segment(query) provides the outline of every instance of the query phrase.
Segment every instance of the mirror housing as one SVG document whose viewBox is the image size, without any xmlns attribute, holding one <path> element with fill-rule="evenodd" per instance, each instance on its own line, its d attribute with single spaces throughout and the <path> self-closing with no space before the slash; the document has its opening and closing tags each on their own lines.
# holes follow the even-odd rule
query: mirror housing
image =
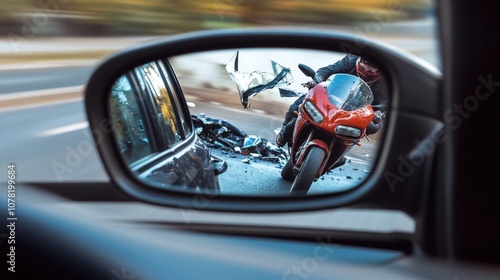
<svg viewBox="0 0 500 280">
<path fill-rule="evenodd" d="M 421 193 L 419 180 L 404 181 L 407 175 L 401 173 L 401 158 L 408 158 L 419 149 L 419 142 L 435 140 L 443 128 L 442 118 L 439 114 L 437 92 L 441 78 L 440 72 L 430 65 L 415 57 L 395 48 L 362 38 L 343 33 L 309 30 L 292 30 L 276 29 L 262 30 L 246 29 L 241 30 L 197 32 L 170 37 L 125 50 L 110 57 L 97 67 L 88 82 L 85 91 L 86 110 L 95 141 L 103 163 L 113 183 L 126 194 L 140 200 L 155 204 L 181 208 L 206 210 L 252 212 L 280 212 L 313 210 L 345 206 L 364 207 L 375 205 L 385 208 L 401 210 L 411 214 L 418 205 L 418 197 Z M 220 196 L 208 194 L 184 193 L 147 187 L 131 174 L 128 167 L 121 159 L 109 125 L 108 94 L 115 81 L 127 70 L 158 59 L 196 52 L 232 48 L 261 48 L 264 47 L 297 48 L 345 52 L 363 56 L 376 63 L 387 76 L 388 81 L 392 85 L 391 112 L 387 119 L 387 128 L 384 136 L 385 142 L 381 147 L 375 167 L 369 177 L 362 185 L 347 192 L 306 197 L 266 197 Z M 432 161 L 432 154 L 412 169 L 411 175 L 425 180 L 427 167 Z M 199 200 L 208 202 L 200 205 Z"/>
<path fill-rule="evenodd" d="M 299 64 L 298 66 L 301 71 L 307 76 L 312 78 L 316 83 L 319 82 L 315 80 L 315 71 L 310 67 L 304 64 Z"/>
</svg>

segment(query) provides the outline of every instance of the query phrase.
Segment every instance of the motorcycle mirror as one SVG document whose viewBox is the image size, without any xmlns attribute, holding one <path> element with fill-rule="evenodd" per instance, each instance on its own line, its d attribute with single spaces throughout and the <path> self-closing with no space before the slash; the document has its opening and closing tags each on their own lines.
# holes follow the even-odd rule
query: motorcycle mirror
<svg viewBox="0 0 500 280">
<path fill-rule="evenodd" d="M 315 72 L 312 68 L 304 64 L 299 64 L 298 66 L 301 71 L 307 76 L 312 78 L 314 81 Z M 317 82 L 316 80 L 315 82 Z"/>
</svg>

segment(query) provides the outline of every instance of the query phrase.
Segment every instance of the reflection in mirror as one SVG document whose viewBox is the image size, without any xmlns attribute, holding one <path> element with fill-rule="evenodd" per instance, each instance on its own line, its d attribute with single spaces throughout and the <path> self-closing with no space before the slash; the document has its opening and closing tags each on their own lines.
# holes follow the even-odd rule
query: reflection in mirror
<svg viewBox="0 0 500 280">
<path fill-rule="evenodd" d="M 152 187 L 193 192 L 256 196 L 305 195 L 346 191 L 359 185 L 371 172 L 381 144 L 389 95 L 387 83 L 377 66 L 360 57 L 340 53 L 291 49 L 241 49 L 194 53 L 151 62 L 132 69 L 118 79 L 111 90 L 109 105 L 115 139 L 123 159 L 138 178 Z"/>
</svg>

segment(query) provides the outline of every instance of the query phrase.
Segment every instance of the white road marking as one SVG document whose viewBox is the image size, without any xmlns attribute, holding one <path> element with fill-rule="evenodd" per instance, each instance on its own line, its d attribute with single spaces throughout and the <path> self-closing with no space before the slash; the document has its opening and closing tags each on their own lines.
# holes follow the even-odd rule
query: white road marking
<svg viewBox="0 0 500 280">
<path fill-rule="evenodd" d="M 267 112 L 263 110 L 259 109 L 251 109 L 252 112 L 260 114 L 266 114 Z"/>
<path fill-rule="evenodd" d="M 39 137 L 47 137 L 70 132 L 86 128 L 89 126 L 88 122 L 84 121 L 85 122 L 81 122 L 68 125 L 40 132 L 35 136 Z"/>
<path fill-rule="evenodd" d="M 70 92 L 83 92 L 85 86 L 81 85 L 80 86 L 76 86 L 57 88 L 38 90 L 29 91 L 23 92 L 10 93 L 2 94 L 0 96 L 0 101 L 4 101 L 11 100 L 27 98 L 39 97 L 49 95 L 57 95 L 66 94 Z"/>
</svg>

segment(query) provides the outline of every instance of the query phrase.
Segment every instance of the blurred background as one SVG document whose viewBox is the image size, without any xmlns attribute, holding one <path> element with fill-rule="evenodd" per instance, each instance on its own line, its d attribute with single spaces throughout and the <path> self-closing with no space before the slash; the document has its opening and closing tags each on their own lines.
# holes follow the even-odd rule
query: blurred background
<svg viewBox="0 0 500 280">
<path fill-rule="evenodd" d="M 272 26 L 295 26 L 346 29 L 362 36 L 375 37 L 391 34 L 410 36 L 434 36 L 432 19 L 434 11 L 431 0 L 325 0 L 309 1 L 287 0 L 188 0 L 181 1 L 165 0 L 153 0 L 147 1 L 129 0 L 4 0 L 0 2 L 0 63 L 5 63 L 47 60 L 87 59 L 100 58 L 113 51 L 152 37 L 176 34 L 190 31 L 225 28 Z M 406 22 L 419 22 L 410 26 Z"/>
<path fill-rule="evenodd" d="M 136 0 L 106 0 L 3 0 L 0 4 L 0 29 L 2 37 L 11 34 L 22 36 L 100 36 L 165 35 L 204 29 L 275 25 L 344 25 L 364 21 L 372 21 L 384 17 L 388 21 L 416 20 L 428 17 L 432 12 L 431 0 L 319 0 L 315 1 L 281 0 L 188 0 L 181 1 L 163 0 L 140 1 Z"/>
</svg>

